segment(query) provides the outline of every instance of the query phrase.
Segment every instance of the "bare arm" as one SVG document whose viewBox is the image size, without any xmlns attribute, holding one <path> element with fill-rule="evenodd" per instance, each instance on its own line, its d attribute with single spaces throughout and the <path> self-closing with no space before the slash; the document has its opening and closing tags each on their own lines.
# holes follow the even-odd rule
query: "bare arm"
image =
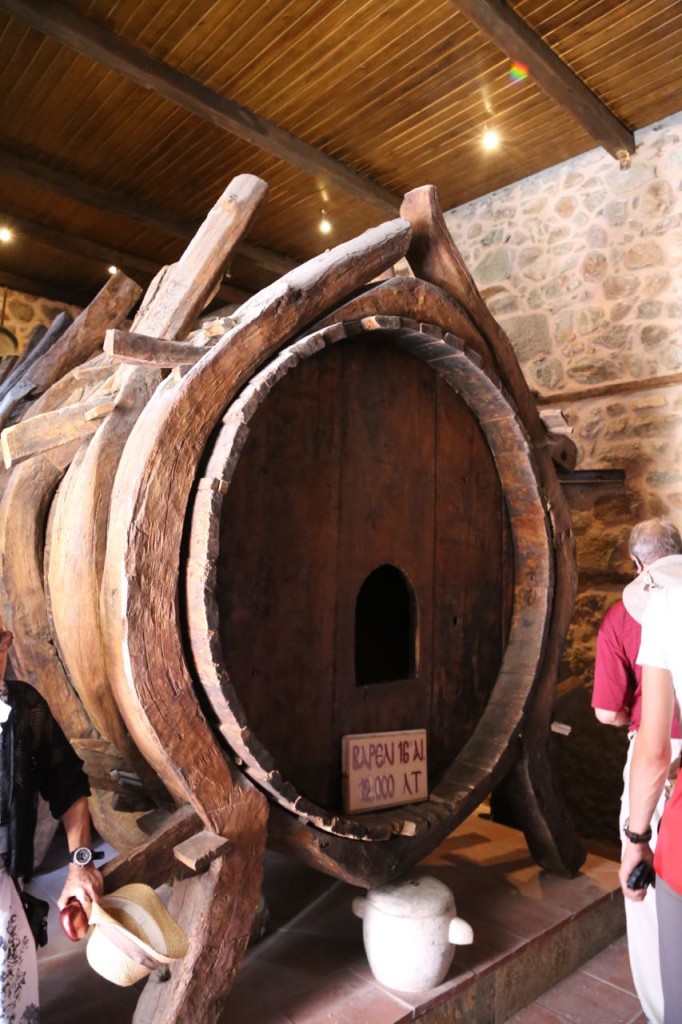
<svg viewBox="0 0 682 1024">
<path fill-rule="evenodd" d="M 103 890 L 103 881 L 101 873 L 92 863 L 83 868 L 71 863 L 64 887 L 58 901 L 59 908 L 65 906 L 71 896 L 75 896 L 89 915 L 91 901 L 98 899 Z M 82 797 L 70 806 L 62 817 L 70 852 L 81 846 L 90 846 L 91 840 L 90 816 L 86 797 Z"/>
<path fill-rule="evenodd" d="M 630 831 L 637 833 L 646 833 L 650 825 L 651 818 L 664 787 L 670 763 L 671 754 L 670 735 L 675 703 L 671 674 L 665 669 L 645 666 L 643 671 L 642 690 L 642 720 L 635 742 L 630 777 Z M 644 898 L 645 890 L 630 891 L 626 885 L 627 877 L 639 861 L 653 862 L 653 855 L 649 844 L 637 844 L 627 841 L 622 860 L 619 876 L 624 894 L 632 899 L 639 900 Z"/>
<path fill-rule="evenodd" d="M 594 708 L 595 715 L 598 721 L 602 724 L 614 726 L 624 726 L 628 725 L 630 720 L 629 711 L 624 708 L 617 711 L 613 711 L 601 708 Z"/>
<path fill-rule="evenodd" d="M 637 689 L 636 671 L 632 661 L 632 651 L 626 647 L 623 629 L 625 611 L 619 612 L 619 604 L 609 609 L 600 626 L 596 642 L 592 704 L 597 720 L 602 724 L 618 727 L 627 726 L 630 721 L 632 705 Z"/>
</svg>

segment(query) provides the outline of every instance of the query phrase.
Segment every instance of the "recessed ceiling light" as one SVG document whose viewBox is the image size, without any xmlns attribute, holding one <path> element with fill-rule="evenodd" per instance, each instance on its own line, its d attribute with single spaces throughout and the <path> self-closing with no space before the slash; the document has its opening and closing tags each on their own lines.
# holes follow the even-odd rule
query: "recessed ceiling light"
<svg viewBox="0 0 682 1024">
<path fill-rule="evenodd" d="M 0 242 L 5 243 L 11 242 L 13 238 L 13 234 L 10 228 L 3 226 L 0 229 Z"/>
<path fill-rule="evenodd" d="M 108 272 L 111 276 L 112 275 L 116 274 L 118 272 L 118 268 L 114 265 L 110 265 L 108 268 Z"/>
<path fill-rule="evenodd" d="M 332 227 L 331 223 L 327 217 L 326 211 L 323 208 L 321 211 L 321 219 L 319 227 L 320 231 L 324 234 L 328 234 L 332 231 Z"/>
<path fill-rule="evenodd" d="M 499 147 L 500 141 L 500 135 L 493 129 L 486 129 L 482 137 L 482 146 L 488 151 L 493 151 Z"/>
</svg>

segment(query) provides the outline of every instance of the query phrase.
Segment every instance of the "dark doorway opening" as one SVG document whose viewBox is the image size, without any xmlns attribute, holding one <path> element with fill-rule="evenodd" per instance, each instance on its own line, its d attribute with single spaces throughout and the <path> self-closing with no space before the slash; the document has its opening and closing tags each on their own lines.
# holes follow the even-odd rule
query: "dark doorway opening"
<svg viewBox="0 0 682 1024">
<path fill-rule="evenodd" d="M 395 566 L 386 564 L 375 569 L 362 584 L 356 601 L 355 622 L 355 664 L 356 686 L 413 678 L 416 674 L 416 605 L 413 590 L 405 575 Z"/>
</svg>

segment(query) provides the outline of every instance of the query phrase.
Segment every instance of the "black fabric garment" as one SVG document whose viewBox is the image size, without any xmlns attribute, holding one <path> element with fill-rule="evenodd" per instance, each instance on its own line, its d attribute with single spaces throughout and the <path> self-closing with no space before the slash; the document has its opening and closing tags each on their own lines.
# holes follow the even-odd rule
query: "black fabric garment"
<svg viewBox="0 0 682 1024">
<path fill-rule="evenodd" d="M 0 734 L 0 819 L 8 826 L 8 849 L 5 860 L 9 874 L 29 881 L 33 870 L 33 847 L 39 794 L 48 801 L 52 815 L 58 819 L 81 797 L 91 795 L 88 781 L 82 767 L 83 763 L 73 750 L 44 699 L 35 688 L 23 682 L 6 680 L 7 702 L 13 709 Z"/>
</svg>

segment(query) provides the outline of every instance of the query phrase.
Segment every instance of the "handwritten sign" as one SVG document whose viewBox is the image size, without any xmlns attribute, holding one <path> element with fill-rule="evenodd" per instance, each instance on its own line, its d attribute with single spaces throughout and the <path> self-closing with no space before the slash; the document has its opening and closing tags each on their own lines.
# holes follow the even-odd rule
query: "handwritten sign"
<svg viewBox="0 0 682 1024">
<path fill-rule="evenodd" d="M 422 801 L 428 799 L 427 742 L 425 728 L 407 731 L 349 735 L 342 737 L 342 766 L 345 813 L 374 810 L 383 807 L 394 806 Z"/>
</svg>

